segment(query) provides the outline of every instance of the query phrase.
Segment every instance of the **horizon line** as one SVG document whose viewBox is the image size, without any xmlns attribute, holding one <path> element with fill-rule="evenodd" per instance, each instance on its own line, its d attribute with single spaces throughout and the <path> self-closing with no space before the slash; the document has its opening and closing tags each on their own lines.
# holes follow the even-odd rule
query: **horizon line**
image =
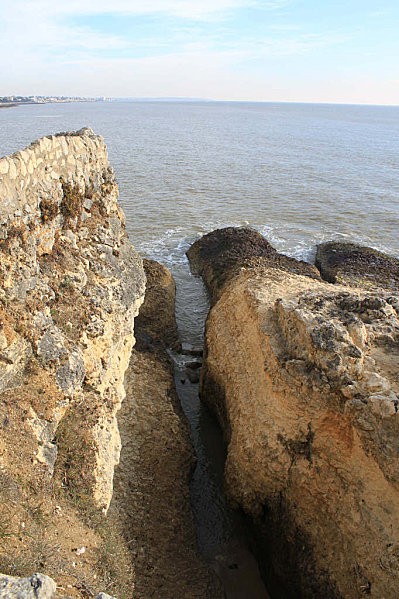
<svg viewBox="0 0 399 599">
<path fill-rule="evenodd" d="M 8 94 L 0 97 L 18 96 L 23 97 L 60 98 L 68 98 L 95 99 L 99 102 L 119 101 L 134 102 L 149 102 L 153 101 L 162 102 L 195 102 L 218 103 L 242 103 L 265 104 L 291 104 L 314 105 L 347 106 L 394 107 L 399 107 L 399 104 L 382 103 L 376 104 L 368 102 L 328 101 L 310 101 L 288 100 L 241 100 L 202 98 L 186 96 L 141 96 L 137 97 L 133 96 L 108 96 L 100 95 L 94 96 L 86 95 L 46 94 L 48 95 L 38 94 Z"/>
</svg>

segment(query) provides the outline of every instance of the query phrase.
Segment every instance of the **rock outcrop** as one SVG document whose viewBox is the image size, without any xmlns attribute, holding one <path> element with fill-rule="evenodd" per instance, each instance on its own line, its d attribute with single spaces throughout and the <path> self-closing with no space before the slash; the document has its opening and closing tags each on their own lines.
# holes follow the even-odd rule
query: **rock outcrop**
<svg viewBox="0 0 399 599">
<path fill-rule="evenodd" d="M 36 573 L 31 576 L 24 578 L 13 577 L 0 574 L 0 599 L 54 599 L 57 595 L 57 590 L 55 581 L 51 578 L 40 573 Z M 105 593 L 101 592 L 96 597 L 96 599 L 116 599 Z"/>
<path fill-rule="evenodd" d="M 329 242 L 318 245 L 316 256 L 316 264 L 323 278 L 329 282 L 358 287 L 362 287 L 371 290 L 388 290 L 395 293 L 399 293 L 399 260 L 369 247 L 365 247 L 350 243 L 334 242 Z"/>
<path fill-rule="evenodd" d="M 112 496 L 114 467 L 119 461 L 120 441 L 116 417 L 124 396 L 124 378 L 134 342 L 133 323 L 144 297 L 145 277 L 141 260 L 128 239 L 124 224 L 124 216 L 117 202 L 118 189 L 103 140 L 87 128 L 77 132 L 43 138 L 22 151 L 0 160 L 0 405 L 2 432 L 0 442 L 0 527 L 2 539 L 0 554 L 0 571 L 21 575 L 38 569 L 57 576 L 57 584 L 65 584 L 69 594 L 113 589 L 105 574 L 105 564 L 99 565 L 99 553 L 104 549 L 103 560 L 110 559 L 103 542 L 109 531 L 101 536 L 88 521 L 98 512 L 106 512 Z M 123 565 L 127 553 L 123 547 L 117 560 Z"/>
<path fill-rule="evenodd" d="M 320 274 L 316 268 L 305 262 L 299 261 L 279 253 L 273 247 L 262 235 L 253 229 L 244 227 L 240 228 L 228 227 L 223 229 L 219 229 L 205 235 L 194 243 L 189 249 L 187 254 L 192 272 L 202 276 L 211 297 L 212 301 L 216 301 L 222 292 L 224 285 L 243 269 L 255 267 L 263 263 L 291 272 L 295 272 L 316 278 L 320 278 Z"/>
<path fill-rule="evenodd" d="M 6 599 L 51 599 L 55 596 L 56 590 L 56 584 L 54 580 L 42 574 L 38 573 L 26 578 L 18 578 L 10 576 L 6 576 L 0 575 L 0 597 Z"/>
<path fill-rule="evenodd" d="M 260 549 L 272 564 L 277 580 L 284 581 L 287 597 L 331 597 L 359 598 L 365 595 L 389 599 L 397 595 L 399 580 L 398 540 L 399 536 L 399 397 L 399 309 L 398 298 L 390 293 L 330 284 L 300 273 L 298 267 L 281 269 L 276 261 L 263 256 L 262 261 L 245 269 L 236 264 L 234 276 L 228 278 L 209 314 L 206 327 L 206 353 L 201 385 L 202 395 L 218 415 L 228 441 L 228 453 L 225 474 L 229 494 L 256 522 Z M 208 268 L 217 273 L 221 266 L 214 255 Z M 222 257 L 233 251 L 228 245 L 219 252 Z"/>
<path fill-rule="evenodd" d="M 169 270 L 164 266 L 154 260 L 144 259 L 143 261 L 146 277 L 146 287 L 145 300 L 136 319 L 136 332 L 137 348 L 152 348 L 156 347 L 167 348 L 180 349 L 180 344 L 175 315 L 175 307 L 176 287 L 175 282 Z"/>
<path fill-rule="evenodd" d="M 116 469 L 114 495 L 110 510 L 122 520 L 126 537 L 133 555 L 135 578 L 134 599 L 146 599 L 153 596 L 162 599 L 170 599 L 174 597 L 216 599 L 222 595 L 218 582 L 198 555 L 194 525 L 190 506 L 189 477 L 195 462 L 187 424 L 176 393 L 172 363 L 166 352 L 167 348 L 179 346 L 175 315 L 175 284 L 167 268 L 151 260 L 143 260 L 148 283 L 144 302 L 135 323 L 135 333 L 137 341 L 125 379 L 126 398 L 118 415 L 118 420 L 122 438 L 121 462 Z"/>
</svg>

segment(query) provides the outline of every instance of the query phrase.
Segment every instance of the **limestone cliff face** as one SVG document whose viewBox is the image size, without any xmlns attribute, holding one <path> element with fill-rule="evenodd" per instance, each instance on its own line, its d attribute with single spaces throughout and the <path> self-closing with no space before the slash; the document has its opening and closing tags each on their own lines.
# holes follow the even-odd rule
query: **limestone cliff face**
<svg viewBox="0 0 399 599">
<path fill-rule="evenodd" d="M 96 505 L 106 510 L 111 499 L 113 472 L 121 446 L 115 417 L 124 396 L 123 380 L 134 342 L 133 324 L 144 295 L 145 279 L 141 261 L 125 234 L 124 217 L 117 202 L 118 191 L 103 139 L 87 128 L 77 132 L 43 138 L 20 152 L 0 160 L 0 306 L 1 318 L 0 341 L 0 393 L 15 393 L 16 400 L 13 409 L 18 412 L 26 434 L 31 438 L 31 458 L 51 478 L 55 474 L 65 487 L 92 498 Z M 16 466 L 12 448 L 5 446 L 0 456 L 1 469 L 6 472 Z"/>
<path fill-rule="evenodd" d="M 220 297 L 211 310 L 206 327 L 206 363 L 202 378 L 202 396 L 215 408 L 228 439 L 228 455 L 225 474 L 229 493 L 256 521 L 278 577 L 287 583 L 288 596 L 361 598 L 365 594 L 378 598 L 393 598 L 398 594 L 399 556 L 397 541 L 399 537 L 399 393 L 399 299 L 389 292 L 374 292 L 327 283 L 278 268 L 264 259 L 261 264 L 239 270 L 225 283 Z"/>
</svg>

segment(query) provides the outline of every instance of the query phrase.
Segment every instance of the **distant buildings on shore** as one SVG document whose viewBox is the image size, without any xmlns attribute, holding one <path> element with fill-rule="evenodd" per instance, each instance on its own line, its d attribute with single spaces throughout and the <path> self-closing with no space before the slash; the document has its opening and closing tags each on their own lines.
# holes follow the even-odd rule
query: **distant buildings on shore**
<svg viewBox="0 0 399 599">
<path fill-rule="evenodd" d="M 113 97 L 115 98 L 101 96 L 101 97 L 60 96 L 37 96 L 39 95 L 23 96 L 11 95 L 9 96 L 0 96 L 0 107 L 13 106 L 20 104 L 35 104 L 58 103 L 83 102 L 196 102 L 213 101 L 208 99 L 200 98 L 168 97 Z"/>
<path fill-rule="evenodd" d="M 80 102 L 87 102 L 108 101 L 108 98 L 102 97 L 97 97 L 91 98 L 85 97 L 57 96 L 39 96 L 35 95 L 29 96 L 17 96 L 14 95 L 10 96 L 0 96 L 0 104 L 34 104 L 57 103 Z"/>
</svg>

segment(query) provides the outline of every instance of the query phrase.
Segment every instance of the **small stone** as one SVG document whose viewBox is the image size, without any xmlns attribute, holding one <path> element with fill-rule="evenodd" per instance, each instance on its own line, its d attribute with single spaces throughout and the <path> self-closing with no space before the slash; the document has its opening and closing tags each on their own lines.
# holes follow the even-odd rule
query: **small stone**
<svg viewBox="0 0 399 599">
<path fill-rule="evenodd" d="M 198 356 L 202 356 L 203 354 L 203 348 L 199 346 L 195 346 L 189 343 L 183 342 L 181 347 L 182 347 L 181 353 L 185 355 Z"/>
<path fill-rule="evenodd" d="M 202 364 L 202 362 L 200 361 L 191 361 L 193 362 L 188 362 L 185 364 L 186 368 L 188 368 L 192 370 L 196 370 L 201 368 Z"/>
<path fill-rule="evenodd" d="M 66 229 L 68 230 L 65 230 L 61 238 L 71 244 L 71 246 L 75 249 L 77 249 L 77 237 L 70 229 Z"/>
<path fill-rule="evenodd" d="M 200 377 L 200 370 L 198 369 L 186 368 L 186 374 L 188 378 L 191 383 L 195 384 L 199 383 Z"/>
<path fill-rule="evenodd" d="M 85 210 L 90 211 L 93 203 L 93 200 L 89 199 L 90 198 L 85 198 L 84 203 L 83 201 L 83 206 Z"/>
<path fill-rule="evenodd" d="M 371 373 L 364 373 L 365 378 L 363 384 L 371 393 L 376 392 L 388 392 L 390 389 L 390 385 L 387 379 L 375 372 Z"/>
<path fill-rule="evenodd" d="M 360 429 L 367 432 L 372 431 L 374 430 L 374 426 L 364 417 L 362 416 L 357 419 L 357 423 Z"/>
<path fill-rule="evenodd" d="M 56 584 L 54 580 L 44 574 L 36 573 L 29 577 L 23 578 L 14 577 L 0 574 L 0 597 L 6 599 L 51 599 L 55 596 L 56 590 Z"/>
<path fill-rule="evenodd" d="M 350 399 L 352 398 L 360 392 L 355 384 L 351 384 L 345 386 L 341 388 L 341 392 L 346 398 Z"/>
<path fill-rule="evenodd" d="M 395 405 L 389 398 L 383 395 L 374 395 L 369 398 L 369 402 L 371 406 L 371 410 L 373 414 L 382 418 L 388 418 L 396 414 L 396 410 Z"/>
</svg>

